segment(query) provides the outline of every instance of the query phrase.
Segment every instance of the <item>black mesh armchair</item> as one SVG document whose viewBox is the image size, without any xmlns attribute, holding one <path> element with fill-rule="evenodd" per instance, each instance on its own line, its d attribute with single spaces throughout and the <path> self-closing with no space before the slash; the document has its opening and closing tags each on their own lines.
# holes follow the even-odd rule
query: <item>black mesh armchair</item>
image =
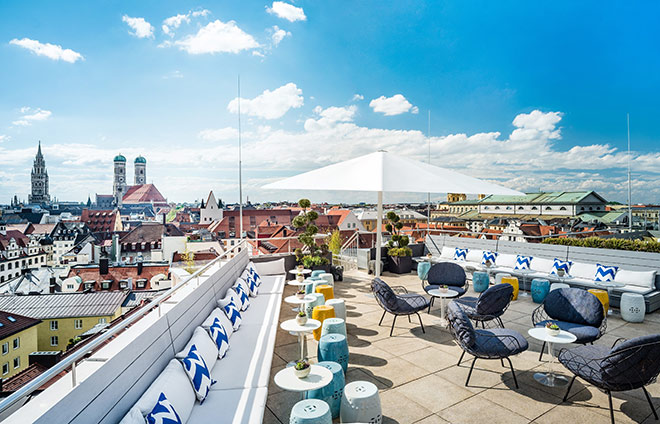
<svg viewBox="0 0 660 424">
<path fill-rule="evenodd" d="M 469 286 L 465 271 L 461 266 L 450 262 L 442 262 L 432 265 L 428 272 L 426 281 L 428 284 L 422 281 L 422 288 L 428 293 L 429 290 L 437 289 L 442 285 L 447 285 L 452 290 L 458 292 L 458 297 L 463 296 L 468 290 Z M 429 306 L 432 306 L 434 301 L 434 297 L 432 297 Z"/>
<path fill-rule="evenodd" d="M 617 340 L 611 349 L 598 345 L 581 346 L 570 349 L 561 349 L 557 359 L 570 371 L 574 374 L 563 399 L 566 402 L 574 381 L 578 376 L 608 394 L 611 422 L 614 423 L 614 416 L 611 392 L 632 390 L 642 388 L 656 420 L 658 420 L 658 415 L 653 405 L 645 386 L 655 381 L 660 371 L 660 334 L 654 334 L 635 338 L 619 343 L 622 339 Z"/>
<path fill-rule="evenodd" d="M 585 344 L 592 343 L 605 333 L 607 321 L 602 304 L 593 294 L 585 290 L 576 288 L 562 288 L 550 292 L 545 299 L 543 304 L 533 311 L 532 318 L 533 325 L 537 327 L 544 327 L 547 323 L 551 322 L 559 326 L 561 330 L 568 331 L 577 337 L 576 343 Z M 540 361 L 546 346 L 544 341 L 539 358 Z"/>
<path fill-rule="evenodd" d="M 504 328 L 504 324 L 500 318 L 509 306 L 513 296 L 513 287 L 509 284 L 498 284 L 490 287 L 478 297 L 466 297 L 455 300 L 462 308 L 468 317 L 475 322 L 477 328 L 481 322 L 483 329 L 487 321 L 496 320 L 500 327 Z"/>
<path fill-rule="evenodd" d="M 392 336 L 397 316 L 407 316 L 410 322 L 410 315 L 417 314 L 423 334 L 425 331 L 419 312 L 427 308 L 429 302 L 424 296 L 417 294 L 408 294 L 405 288 L 401 287 L 391 287 L 379 278 L 375 278 L 371 285 L 373 293 L 378 303 L 384 310 L 378 325 L 380 326 L 387 312 L 394 315 L 390 336 Z M 395 294 L 395 289 L 403 294 Z"/>
<path fill-rule="evenodd" d="M 463 350 L 459 364 L 466 352 L 474 356 L 465 384 L 467 387 L 472 372 L 477 359 L 499 359 L 504 366 L 504 358 L 508 361 L 513 377 L 516 388 L 518 388 L 517 380 L 510 357 L 528 349 L 528 341 L 517 331 L 502 328 L 482 329 L 474 329 L 470 320 L 458 302 L 452 301 L 448 306 L 449 329 L 454 339 Z"/>
</svg>

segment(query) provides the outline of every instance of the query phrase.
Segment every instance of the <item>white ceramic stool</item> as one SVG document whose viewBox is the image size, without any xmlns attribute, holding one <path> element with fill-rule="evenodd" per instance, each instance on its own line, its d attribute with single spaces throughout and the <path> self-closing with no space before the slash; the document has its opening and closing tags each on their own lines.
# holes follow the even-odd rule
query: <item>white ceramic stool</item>
<svg viewBox="0 0 660 424">
<path fill-rule="evenodd" d="M 623 319 L 628 322 L 639 323 L 644 321 L 646 307 L 643 295 L 634 293 L 624 293 L 621 295 L 620 306 L 620 312 Z"/>
<path fill-rule="evenodd" d="M 507 273 L 497 273 L 495 277 L 495 283 L 500 285 L 502 278 L 508 277 L 511 277 L 511 274 Z"/>
<path fill-rule="evenodd" d="M 346 385 L 342 397 L 340 411 L 340 419 L 341 423 L 359 423 L 382 424 L 382 412 L 380 400 L 377 387 L 373 383 L 365 381 L 355 381 Z"/>
<path fill-rule="evenodd" d="M 320 278 L 326 281 L 326 285 L 327 284 L 331 286 L 334 287 L 334 279 L 333 274 L 329 273 L 323 273 L 319 275 L 319 279 Z"/>
<path fill-rule="evenodd" d="M 345 301 L 342 299 L 333 298 L 335 299 L 330 299 L 324 303 L 328 306 L 332 306 L 334 308 L 335 312 L 335 316 L 336 318 L 340 318 L 346 321 L 346 312 Z"/>
<path fill-rule="evenodd" d="M 566 288 L 570 288 L 570 286 L 568 284 L 564 283 L 552 283 L 550 287 L 550 291 L 552 291 L 558 289 Z"/>
</svg>

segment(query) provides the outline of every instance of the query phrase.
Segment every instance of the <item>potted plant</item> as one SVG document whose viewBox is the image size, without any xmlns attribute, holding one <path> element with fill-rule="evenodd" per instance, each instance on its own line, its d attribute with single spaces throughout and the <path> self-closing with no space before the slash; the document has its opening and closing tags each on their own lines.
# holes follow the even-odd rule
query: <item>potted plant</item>
<svg viewBox="0 0 660 424">
<path fill-rule="evenodd" d="M 300 274 L 304 269 L 304 265 L 300 264 L 298 266 L 297 264 L 297 269 L 299 272 Z"/>
<path fill-rule="evenodd" d="M 311 367 L 308 361 L 304 360 L 297 360 L 294 369 L 295 376 L 301 379 L 307 377 L 311 371 Z"/>
<path fill-rule="evenodd" d="M 560 268 L 556 270 L 557 276 L 561 278 L 562 276 L 563 278 L 565 274 L 565 270 L 562 268 Z"/>
<path fill-rule="evenodd" d="M 439 289 L 441 293 L 446 293 L 448 290 L 449 289 L 447 285 L 440 285 Z"/>
<path fill-rule="evenodd" d="M 306 295 L 306 293 L 305 289 L 301 289 L 297 291 L 296 294 L 295 294 L 298 299 L 304 299 Z"/>
<path fill-rule="evenodd" d="M 302 310 L 297 314 L 296 319 L 297 324 L 303 326 L 307 323 L 308 317 L 304 310 Z"/>
<path fill-rule="evenodd" d="M 430 252 L 427 254 L 427 258 L 430 262 L 432 260 L 433 256 Z"/>
<path fill-rule="evenodd" d="M 304 247 L 295 249 L 296 260 L 307 269 L 322 269 L 327 272 L 329 269 L 329 261 L 327 257 L 329 252 L 327 244 L 324 243 L 319 246 L 316 240 L 316 236 L 319 228 L 315 225 L 315 221 L 318 217 L 318 213 L 309 209 L 312 203 L 307 199 L 300 199 L 298 204 L 302 209 L 301 214 L 294 218 L 292 222 L 293 227 L 302 232 L 298 236 L 298 240 Z"/>
<path fill-rule="evenodd" d="M 301 283 L 305 280 L 303 279 L 305 279 L 304 274 L 300 273 L 297 273 L 296 278 L 297 281 Z"/>
<path fill-rule="evenodd" d="M 492 266 L 492 263 L 490 259 L 489 259 L 485 261 L 485 266 L 489 268 Z"/>
<path fill-rule="evenodd" d="M 557 324 L 553 323 L 549 322 L 551 323 L 547 323 L 545 327 L 547 332 L 549 336 L 553 336 L 554 337 L 559 335 L 561 330 L 560 331 L 560 327 Z"/>
<path fill-rule="evenodd" d="M 410 273 L 412 269 L 412 250 L 408 247 L 409 241 L 408 236 L 404 235 L 400 232 L 403 227 L 403 224 L 398 216 L 395 212 L 391 211 L 386 214 L 387 222 L 386 229 L 391 235 L 391 239 L 387 242 L 388 250 L 388 254 L 390 257 L 390 265 L 389 270 L 394 273 L 399 274 Z"/>
</svg>

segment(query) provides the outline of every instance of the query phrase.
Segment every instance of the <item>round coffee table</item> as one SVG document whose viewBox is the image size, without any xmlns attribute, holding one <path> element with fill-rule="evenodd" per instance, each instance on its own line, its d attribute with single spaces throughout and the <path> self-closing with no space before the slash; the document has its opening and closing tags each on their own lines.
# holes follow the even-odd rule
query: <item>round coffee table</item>
<svg viewBox="0 0 660 424">
<path fill-rule="evenodd" d="M 297 305 L 304 305 L 316 299 L 312 296 L 306 294 L 304 298 L 300 299 L 295 295 L 285 297 L 284 301 L 287 303 Z M 296 307 L 292 311 L 296 312 L 300 310 L 300 308 Z"/>
<path fill-rule="evenodd" d="M 300 358 L 301 360 L 306 358 L 306 353 L 307 349 L 306 344 L 306 335 L 311 332 L 321 327 L 321 322 L 317 320 L 312 319 L 308 319 L 305 325 L 299 325 L 295 319 L 289 319 L 291 320 L 284 321 L 280 324 L 281 330 L 297 334 L 300 345 Z M 295 365 L 295 361 L 293 361 L 286 365 L 291 366 Z"/>
<path fill-rule="evenodd" d="M 440 298 L 441 302 L 441 317 L 438 322 L 443 326 L 447 326 L 447 321 L 445 317 L 445 298 L 452 298 L 458 296 L 458 292 L 454 290 L 449 289 L 445 291 L 441 291 L 440 289 L 432 289 L 427 292 L 430 296 Z M 431 306 L 429 303 L 429 314 L 430 312 Z"/>
<path fill-rule="evenodd" d="M 301 392 L 303 400 L 307 391 L 319 389 L 324 387 L 332 381 L 333 375 L 331 371 L 323 366 L 315 365 L 310 365 L 311 369 L 310 374 L 304 378 L 299 378 L 294 374 L 295 367 L 287 367 L 278 372 L 274 377 L 275 384 L 282 389 L 295 392 Z"/>
<path fill-rule="evenodd" d="M 524 297 L 528 297 L 529 295 L 525 290 L 525 285 L 528 279 L 528 276 L 533 273 L 538 272 L 531 269 L 524 269 L 520 270 L 516 270 L 513 272 L 518 273 L 521 275 L 521 283 L 519 287 L 519 296 Z"/>
<path fill-rule="evenodd" d="M 612 293 L 612 289 L 615 288 L 620 288 L 626 285 L 623 283 L 618 282 L 614 281 L 608 281 L 602 282 L 598 281 L 594 281 L 594 284 L 601 287 L 606 289 L 608 293 L 608 297 L 610 300 L 610 304 L 611 306 Z M 608 315 L 612 315 L 614 312 L 613 313 L 613 309 L 610 305 L 610 307 L 608 310 Z"/>
<path fill-rule="evenodd" d="M 301 274 L 310 274 L 312 271 L 309 269 L 304 269 L 300 270 L 296 269 L 293 269 L 288 271 L 288 272 L 293 274 L 295 275 L 300 273 Z"/>
<path fill-rule="evenodd" d="M 539 372 L 534 374 L 535 380 L 544 385 L 550 387 L 564 386 L 568 384 L 568 380 L 565 376 L 554 373 L 552 366 L 555 361 L 555 357 L 553 351 L 553 343 L 566 344 L 575 342 L 577 337 L 571 333 L 563 330 L 556 336 L 549 335 L 545 327 L 538 327 L 527 330 L 530 336 L 547 344 L 549 354 L 551 359 L 548 363 L 548 373 L 542 373 Z"/>
</svg>

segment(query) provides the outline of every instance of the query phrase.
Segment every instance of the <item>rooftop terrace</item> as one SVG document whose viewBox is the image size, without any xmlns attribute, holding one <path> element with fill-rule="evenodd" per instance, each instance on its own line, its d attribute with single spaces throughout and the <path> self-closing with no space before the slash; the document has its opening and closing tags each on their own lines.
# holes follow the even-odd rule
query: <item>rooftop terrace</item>
<svg viewBox="0 0 660 424">
<path fill-rule="evenodd" d="M 431 314 L 421 313 L 426 331 L 423 335 L 415 316 L 410 324 L 403 316 L 397 320 L 393 336 L 388 336 L 393 316 L 387 315 L 381 326 L 377 326 L 383 311 L 370 294 L 372 276 L 360 271 L 350 271 L 345 274 L 344 281 L 335 283 L 335 295 L 346 300 L 348 341 L 350 353 L 346 382 L 365 380 L 373 382 L 379 388 L 385 423 L 483 423 L 486 417 L 490 423 L 544 423 L 575 422 L 608 423 L 609 419 L 607 395 L 577 378 L 567 402 L 561 401 L 567 387 L 550 388 L 539 384 L 533 377 L 534 372 L 547 370 L 547 355 L 539 362 L 540 343 L 526 334 L 531 325 L 531 313 L 538 305 L 532 302 L 531 297 L 521 297 L 513 302 L 503 317 L 505 327 L 521 332 L 529 342 L 529 350 L 512 358 L 520 389 L 515 388 L 510 370 L 501 366 L 499 361 L 477 360 L 468 388 L 464 385 L 470 365 L 467 354 L 462 364 L 456 366 L 462 351 L 453 340 L 448 330 L 439 324 L 439 304 L 433 307 Z M 279 329 L 277 336 L 264 423 L 288 423 L 291 408 L 300 399 L 299 394 L 280 390 L 271 379 L 289 361 L 298 357 L 297 338 Z M 612 393 L 616 423 L 655 423 L 642 390 Z M 595 343 L 610 346 L 619 337 L 631 338 L 660 331 L 660 313 L 647 314 L 644 324 L 628 323 L 616 316 L 608 317 L 606 334 Z M 382 278 L 390 285 L 402 285 L 412 293 L 423 293 L 419 279 L 414 274 L 400 275 L 385 273 Z M 660 385 L 654 384 L 647 387 L 656 408 L 660 406 Z M 293 317 L 290 305 L 282 303 L 280 322 Z M 317 343 L 309 336 L 309 355 L 314 362 Z M 561 364 L 554 364 L 555 370 L 565 375 L 570 375 Z M 283 297 L 294 294 L 294 287 L 287 286 Z"/>
</svg>

